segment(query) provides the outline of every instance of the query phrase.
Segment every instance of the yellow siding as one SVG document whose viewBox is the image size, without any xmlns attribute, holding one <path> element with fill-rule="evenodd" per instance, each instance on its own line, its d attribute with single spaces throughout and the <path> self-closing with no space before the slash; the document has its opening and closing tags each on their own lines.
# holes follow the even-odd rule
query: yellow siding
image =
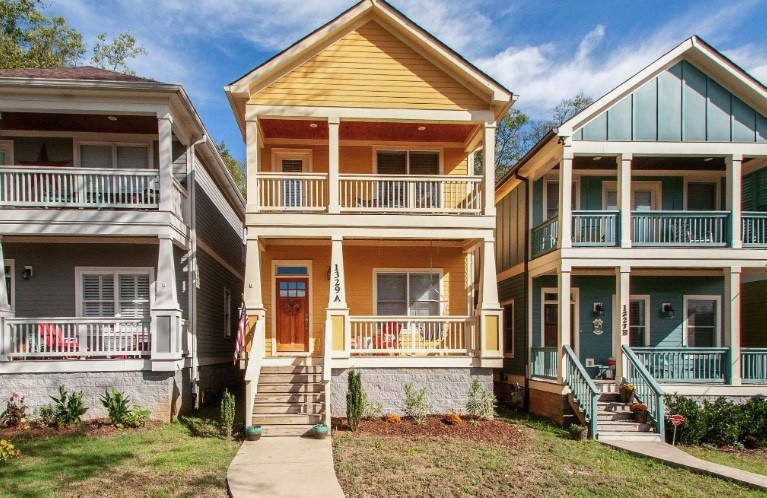
<svg viewBox="0 0 767 498">
<path fill-rule="evenodd" d="M 445 73 L 400 40 L 376 22 L 371 21 L 346 35 L 312 58 L 250 98 L 250 104 L 309 106 L 410 108 L 415 109 L 487 109 L 489 104 Z"/>
<path fill-rule="evenodd" d="M 485 317 L 485 326 L 483 332 L 486 342 L 486 350 L 491 351 L 500 351 L 499 342 L 499 317 L 494 315 L 489 315 Z"/>
<path fill-rule="evenodd" d="M 295 149 L 306 150 L 308 149 L 312 151 L 312 172 L 323 173 L 327 173 L 329 169 L 329 150 L 327 145 L 309 145 L 286 142 L 287 143 L 273 144 L 267 145 L 262 149 L 261 160 L 261 171 L 270 172 L 280 172 L 280 165 L 274 165 L 274 170 L 272 162 L 272 149 Z"/>
<path fill-rule="evenodd" d="M 332 349 L 335 351 L 345 351 L 345 316 L 341 315 L 331 315 L 332 331 Z"/>
</svg>

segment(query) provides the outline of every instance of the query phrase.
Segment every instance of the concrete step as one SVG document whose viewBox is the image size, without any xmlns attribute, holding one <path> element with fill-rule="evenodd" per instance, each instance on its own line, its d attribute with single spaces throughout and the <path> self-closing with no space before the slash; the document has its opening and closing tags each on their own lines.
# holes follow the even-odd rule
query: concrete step
<svg viewBox="0 0 767 498">
<path fill-rule="evenodd" d="M 302 436 L 312 435 L 313 425 L 300 424 L 298 425 L 268 425 L 262 426 L 262 437 Z"/>
<path fill-rule="evenodd" d="M 610 411 L 597 411 L 597 417 L 598 421 L 633 421 L 633 413 L 629 411 L 630 412 L 620 411 L 616 412 Z"/>
<path fill-rule="evenodd" d="M 643 424 L 630 421 L 598 421 L 598 431 L 615 432 L 648 432 L 653 430 L 653 426 L 648 423 Z"/>
<path fill-rule="evenodd" d="M 324 403 L 255 403 L 253 414 L 323 414 L 325 410 L 325 406 Z"/>
<path fill-rule="evenodd" d="M 257 389 L 258 394 L 259 393 L 319 393 L 323 392 L 323 385 L 318 383 L 314 384 L 304 384 L 300 383 L 296 384 L 292 383 L 270 383 L 262 384 L 259 382 Z"/>
<path fill-rule="evenodd" d="M 261 374 L 322 374 L 322 366 L 296 366 L 292 365 L 290 366 L 265 366 L 261 368 Z"/>
<path fill-rule="evenodd" d="M 652 432 L 617 432 L 599 431 L 598 436 L 598 440 L 603 441 L 623 441 L 646 442 L 658 442 L 663 443 L 663 437 L 659 434 Z"/>
<path fill-rule="evenodd" d="M 251 422 L 255 425 L 260 425 L 264 426 L 275 425 L 313 425 L 324 421 L 325 416 L 320 414 L 302 414 L 298 415 L 284 414 L 254 414 Z"/>
<path fill-rule="evenodd" d="M 322 382 L 322 374 L 295 374 L 263 373 L 259 376 L 259 384 L 288 383 L 313 383 Z"/>
<path fill-rule="evenodd" d="M 256 392 L 255 404 L 268 403 L 324 403 L 324 393 L 307 393 L 309 394 L 291 393 L 281 394 Z"/>
</svg>

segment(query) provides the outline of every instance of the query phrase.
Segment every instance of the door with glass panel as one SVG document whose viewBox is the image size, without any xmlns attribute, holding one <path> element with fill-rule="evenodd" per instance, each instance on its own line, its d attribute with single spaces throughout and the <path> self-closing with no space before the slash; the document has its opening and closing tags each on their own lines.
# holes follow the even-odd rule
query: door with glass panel
<svg viewBox="0 0 767 498">
<path fill-rule="evenodd" d="M 642 347 L 650 345 L 649 326 L 648 319 L 649 301 L 649 297 L 631 297 L 629 305 L 629 343 L 630 347 Z"/>
</svg>

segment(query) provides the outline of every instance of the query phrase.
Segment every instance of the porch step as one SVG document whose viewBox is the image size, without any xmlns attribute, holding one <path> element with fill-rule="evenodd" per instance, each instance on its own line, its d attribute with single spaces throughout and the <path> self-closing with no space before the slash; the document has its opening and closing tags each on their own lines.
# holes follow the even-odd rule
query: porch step
<svg viewBox="0 0 767 498">
<path fill-rule="evenodd" d="M 595 380 L 594 383 L 601 393 L 618 393 L 619 389 L 616 385 L 614 380 Z"/>
<path fill-rule="evenodd" d="M 294 437 L 301 436 L 307 436 L 312 433 L 313 425 L 284 425 L 277 424 L 273 425 L 262 425 L 262 436 L 267 437 L 281 437 L 290 436 Z"/>
<path fill-rule="evenodd" d="M 258 388 L 257 392 L 262 393 L 319 393 L 323 392 L 323 384 L 315 383 L 310 384 L 306 383 L 267 383 L 263 384 L 259 382 Z"/>
<path fill-rule="evenodd" d="M 597 402 L 620 402 L 620 394 L 616 392 L 602 392 L 598 395 Z"/>
<path fill-rule="evenodd" d="M 664 442 L 663 438 L 660 434 L 653 432 L 606 432 L 599 432 L 598 437 L 599 441 L 622 441 L 645 442 Z"/>
<path fill-rule="evenodd" d="M 279 373 L 261 373 L 259 380 L 259 384 L 269 384 L 292 383 L 316 383 L 322 381 L 322 374 L 301 374 Z"/>
<path fill-rule="evenodd" d="M 256 404 L 294 403 L 324 403 L 324 392 L 303 394 L 298 393 L 276 394 L 258 392 L 255 399 Z"/>
<path fill-rule="evenodd" d="M 300 414 L 296 415 L 286 414 L 262 413 L 253 415 L 253 425 L 313 425 L 323 422 L 324 418 L 324 414 Z"/>
<path fill-rule="evenodd" d="M 253 415 L 268 414 L 305 414 L 312 415 L 324 413 L 324 403 L 311 403 L 295 402 L 269 403 L 257 402 L 254 406 Z"/>
<path fill-rule="evenodd" d="M 597 411 L 597 419 L 600 424 L 603 421 L 633 421 L 633 413 L 630 411 L 620 410 L 622 411 Z"/>
<path fill-rule="evenodd" d="M 601 434 L 602 431 L 609 432 L 649 432 L 653 430 L 652 424 L 648 423 L 644 423 L 644 424 L 631 421 L 612 420 L 610 421 L 598 421 L 598 429 Z"/>
<path fill-rule="evenodd" d="M 598 401 L 597 406 L 598 412 L 623 413 L 631 413 L 630 406 L 629 404 L 613 401 Z"/>
<path fill-rule="evenodd" d="M 261 375 L 268 374 L 322 374 L 322 366 L 296 365 L 298 366 L 265 366 L 261 368 Z"/>
</svg>

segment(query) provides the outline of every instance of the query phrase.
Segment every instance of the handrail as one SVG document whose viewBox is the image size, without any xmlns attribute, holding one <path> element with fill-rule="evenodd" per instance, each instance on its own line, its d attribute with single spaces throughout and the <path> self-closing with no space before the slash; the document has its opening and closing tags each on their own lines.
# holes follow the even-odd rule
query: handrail
<svg viewBox="0 0 767 498">
<path fill-rule="evenodd" d="M 564 345 L 563 350 L 566 372 L 565 383 L 570 389 L 576 402 L 577 402 L 589 421 L 591 435 L 592 439 L 596 439 L 598 434 L 597 411 L 597 403 L 599 391 L 569 345 Z"/>
<path fill-rule="evenodd" d="M 555 216 L 534 227 L 530 230 L 531 234 L 531 251 L 533 258 L 555 249 L 557 245 L 558 233 L 558 217 Z"/>
<path fill-rule="evenodd" d="M 325 324 L 323 347 L 323 363 L 322 378 L 324 386 L 325 402 L 325 424 L 330 427 L 331 421 L 331 411 L 330 400 L 331 402 L 330 384 L 332 376 L 331 366 L 332 348 L 332 319 L 327 318 Z"/>
<path fill-rule="evenodd" d="M 654 420 L 659 434 L 665 438 L 665 403 L 663 390 L 632 350 L 626 345 L 622 345 L 623 354 L 627 361 L 627 366 L 625 376 L 628 383 L 633 384 L 635 388 L 634 392 L 637 399 L 647 405 L 650 418 Z"/>
<path fill-rule="evenodd" d="M 743 245 L 747 247 L 763 247 L 767 246 L 767 213 L 761 212 L 743 212 L 741 220 L 741 232 Z"/>
<path fill-rule="evenodd" d="M 741 378 L 744 383 L 765 383 L 767 380 L 767 348 L 743 348 L 741 351 Z"/>
</svg>

